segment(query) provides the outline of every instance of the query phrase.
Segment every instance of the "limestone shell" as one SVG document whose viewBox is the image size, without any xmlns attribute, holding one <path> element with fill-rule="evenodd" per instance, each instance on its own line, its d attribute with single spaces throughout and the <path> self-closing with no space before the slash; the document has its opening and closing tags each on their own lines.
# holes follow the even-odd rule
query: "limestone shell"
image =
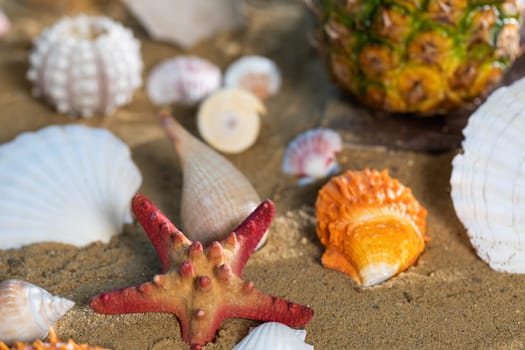
<svg viewBox="0 0 525 350">
<path fill-rule="evenodd" d="M 419 204 L 412 194 L 411 190 L 389 176 L 387 169 L 383 172 L 366 169 L 362 171 L 347 170 L 344 174 L 332 178 L 319 192 L 316 203 L 316 232 L 326 250 L 322 257 L 323 265 L 350 275 L 357 283 L 366 287 L 380 283 L 405 270 L 415 262 L 424 249 L 426 237 L 426 209 Z"/>
<path fill-rule="evenodd" d="M 132 160 L 128 146 L 107 130 L 77 125 L 49 126 L 35 132 L 28 132 L 21 134 L 12 141 L 0 146 L 0 249 L 17 248 L 24 245 L 44 241 L 62 242 L 78 246 L 83 246 L 96 241 L 109 242 L 112 236 L 121 232 L 124 222 L 131 222 L 130 207 L 130 200 L 140 186 L 142 179 L 140 172 Z"/>
<path fill-rule="evenodd" d="M 30 56 L 30 67 L 27 74 L 28 79 L 33 83 L 33 94 L 44 98 L 60 112 L 73 116 L 90 117 L 94 115 L 110 115 L 118 107 L 130 102 L 136 89 L 141 86 L 142 59 L 140 53 L 140 42 L 133 37 L 132 32 L 116 22 L 106 17 L 92 17 L 80 15 L 75 17 L 65 17 L 43 32 L 34 42 L 34 46 Z"/>
<path fill-rule="evenodd" d="M 339 171 L 339 167 L 336 160 L 336 156 L 342 149 L 342 140 L 338 133 L 330 129 L 319 128 L 309 130 L 299 135 L 289 143 L 284 154 L 282 164 L 282 170 L 285 174 L 298 176 L 300 177 L 299 184 L 306 184 L 312 182 L 317 179 L 323 178 Z"/>
<path fill-rule="evenodd" d="M 45 290 L 28 282 L 13 279 L 3 281 L 0 285 L 0 341 L 11 344 L 17 341 L 31 341 L 44 338 L 48 333 L 50 328 L 74 306 L 74 302 L 61 297 L 53 296 Z"/>
<path fill-rule="evenodd" d="M 221 81 L 221 71 L 216 65 L 204 59 L 194 56 L 181 56 L 164 60 L 153 68 L 148 77 L 146 85 L 149 98 L 155 105 L 162 105 L 174 103 L 181 103 L 190 105 L 195 104 L 220 87 Z"/>
<path fill-rule="evenodd" d="M 200 106 L 197 118 L 197 124 L 199 132 L 203 139 L 214 148 L 224 153 L 234 154 L 242 152 L 246 150 L 255 143 L 260 131 L 261 124 L 259 114 L 265 114 L 265 108 L 262 102 L 254 95 L 246 91 L 238 89 L 221 89 L 209 96 Z"/>
<path fill-rule="evenodd" d="M 246 177 L 229 161 L 193 136 L 169 115 L 161 115 L 161 122 L 179 157 L 182 169 L 183 179 L 181 210 L 182 228 L 190 239 L 207 245 L 214 241 L 221 241 L 250 214 L 261 202 L 259 195 Z M 257 248 L 262 247 L 266 240 L 268 231 L 260 242 Z"/>
<path fill-rule="evenodd" d="M 455 156 L 452 163 L 452 171 L 450 180 L 452 201 L 457 215 L 465 227 L 471 242 L 479 257 L 497 271 L 516 273 L 525 273 L 525 197 L 525 116 L 523 112 L 525 105 L 525 80 L 521 79 L 510 86 L 497 89 L 471 116 L 464 130 L 463 152 Z"/>
<path fill-rule="evenodd" d="M 266 57 L 253 55 L 254 56 L 244 56 L 233 62 L 226 70 L 224 74 L 224 83 L 225 87 L 237 88 L 241 88 L 249 91 L 263 100 L 277 93 L 281 85 L 281 76 L 278 67 L 273 61 Z"/>
<path fill-rule="evenodd" d="M 231 350 L 286 350 L 313 350 L 314 346 L 305 343 L 306 334 L 306 330 L 294 329 L 289 327 L 281 323 L 275 322 L 266 322 L 253 329 L 251 329 L 248 335 Z"/>
</svg>

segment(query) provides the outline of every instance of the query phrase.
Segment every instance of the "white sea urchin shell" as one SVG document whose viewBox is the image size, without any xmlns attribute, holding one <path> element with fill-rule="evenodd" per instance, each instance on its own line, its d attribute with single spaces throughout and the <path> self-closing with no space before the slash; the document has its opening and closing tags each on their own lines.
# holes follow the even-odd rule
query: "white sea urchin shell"
<svg viewBox="0 0 525 350">
<path fill-rule="evenodd" d="M 7 280 L 0 283 L 0 340 L 9 344 L 17 341 L 28 342 L 44 338 L 48 333 L 53 324 L 61 318 L 74 306 L 74 302 L 67 299 L 51 295 L 45 290 L 30 283 L 19 280 Z"/>
<path fill-rule="evenodd" d="M 67 126 L 49 126 L 37 132 L 27 132 L 20 135 L 12 141 L 0 147 L 0 249 L 16 248 L 31 243 L 45 241 L 53 241 L 82 246 L 99 240 L 107 244 L 113 235 L 120 233 L 123 223 L 131 221 L 130 202 L 141 183 L 141 174 L 131 159 L 129 147 L 107 130 L 75 125 Z"/>
<path fill-rule="evenodd" d="M 523 136 L 525 132 L 525 78 L 508 87 L 502 87 L 495 91 L 471 116 L 463 133 L 465 138 L 462 144 L 464 154 L 459 154 L 454 158 L 451 179 L 451 195 L 456 213 L 466 229 L 471 242 L 480 258 L 490 265 L 493 270 L 515 273 L 525 273 L 525 140 Z"/>
<path fill-rule="evenodd" d="M 219 68 L 210 62 L 201 58 L 194 56 L 182 56 L 169 59 L 163 61 L 153 68 L 148 77 L 146 86 L 148 95 L 151 101 L 157 105 L 161 105 L 179 102 L 190 105 L 199 101 L 219 87 L 221 82 L 221 73 Z"/>
<path fill-rule="evenodd" d="M 245 56 L 233 62 L 227 69 L 224 75 L 224 86 L 234 88 L 241 88 L 251 92 L 263 100 L 277 93 L 281 84 L 281 78 L 280 73 L 275 63 L 266 57 L 253 55 L 255 56 Z"/>
<path fill-rule="evenodd" d="M 266 322 L 251 330 L 249 334 L 231 350 L 313 350 L 314 346 L 305 343 L 306 331 L 304 330 L 293 329 L 281 323 L 275 322 Z"/>
<path fill-rule="evenodd" d="M 46 30 L 35 40 L 33 50 L 30 56 L 30 68 L 27 75 L 33 86 L 33 95 L 45 97 L 61 113 L 90 117 L 96 114 L 110 115 L 117 107 L 130 102 L 135 89 L 141 85 L 142 60 L 140 54 L 140 44 L 133 36 L 132 32 L 107 17 L 98 17 L 78 16 L 64 18 Z"/>
<path fill-rule="evenodd" d="M 285 151 L 282 164 L 282 169 L 285 174 L 300 176 L 299 184 L 306 184 L 318 179 L 325 177 L 338 171 L 339 169 L 336 159 L 336 154 L 342 150 L 342 140 L 338 133 L 329 129 L 318 128 L 309 130 L 299 135 L 289 143 Z"/>
</svg>

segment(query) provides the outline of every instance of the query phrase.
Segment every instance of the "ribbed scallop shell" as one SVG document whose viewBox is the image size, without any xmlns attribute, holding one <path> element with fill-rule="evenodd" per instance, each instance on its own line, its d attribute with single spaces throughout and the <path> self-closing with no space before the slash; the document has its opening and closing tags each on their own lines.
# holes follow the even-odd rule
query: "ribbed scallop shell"
<svg viewBox="0 0 525 350">
<path fill-rule="evenodd" d="M 494 270 L 515 273 L 525 273 L 525 113 L 525 80 L 521 79 L 509 87 L 502 87 L 495 91 L 476 111 L 470 118 L 463 132 L 465 138 L 462 144 L 464 154 L 459 154 L 454 158 L 451 179 L 451 195 L 456 213 L 466 229 L 471 242 L 480 258 Z"/>
<path fill-rule="evenodd" d="M 46 30 L 35 40 L 33 50 L 30 56 L 30 68 L 27 75 L 29 80 L 33 83 L 33 93 L 37 96 L 44 96 L 59 112 L 75 116 L 90 117 L 96 114 L 109 115 L 118 107 L 130 102 L 135 89 L 141 85 L 142 60 L 140 54 L 140 43 L 133 36 L 132 32 L 107 17 L 90 17 L 81 15 L 76 17 L 65 17 Z"/>
<path fill-rule="evenodd" d="M 291 328 L 281 323 L 275 322 L 266 322 L 251 330 L 249 334 L 231 350 L 313 350 L 314 346 L 305 343 L 306 331 Z"/>
<path fill-rule="evenodd" d="M 340 170 L 336 161 L 336 154 L 342 150 L 342 140 L 338 133 L 329 129 L 318 128 L 307 131 L 299 135 L 289 143 L 285 151 L 282 164 L 282 171 L 286 174 L 300 176 L 299 184 L 305 184 L 332 174 Z"/>
<path fill-rule="evenodd" d="M 244 56 L 233 62 L 226 70 L 224 74 L 224 83 L 225 87 L 236 88 L 241 88 L 249 91 L 263 100 L 277 93 L 281 84 L 281 76 L 279 70 L 274 62 L 266 57 L 253 55 L 255 56 Z"/>
<path fill-rule="evenodd" d="M 261 201 L 254 188 L 245 176 L 226 159 L 193 136 L 171 117 L 164 115 L 162 119 L 163 126 L 175 149 L 180 159 L 183 175 L 183 182 L 181 208 L 182 229 L 192 241 L 199 241 L 205 245 L 209 244 L 214 241 L 221 241 L 250 214 L 258 206 Z M 259 243 L 258 248 L 262 246 L 266 239 L 266 235 Z"/>
<path fill-rule="evenodd" d="M 0 283 L 0 340 L 9 344 L 18 341 L 31 341 L 44 338 L 48 333 L 50 328 L 74 306 L 74 302 L 61 297 L 53 296 L 45 290 L 30 283 L 19 280 L 7 280 Z"/>
<path fill-rule="evenodd" d="M 159 105 L 169 104 L 178 102 L 191 105 L 198 102 L 219 87 L 221 83 L 221 71 L 216 65 L 204 59 L 194 56 L 182 56 L 165 60 L 155 66 L 149 74 L 146 85 L 149 98 L 154 104 Z"/>
<path fill-rule="evenodd" d="M 130 209 L 130 201 L 142 182 L 141 174 L 131 159 L 129 147 L 107 130 L 75 125 L 46 127 L 36 132 L 27 132 L 20 135 L 12 141 L 0 147 L 0 249 L 15 248 L 31 243 L 45 241 L 55 241 L 82 246 L 98 240 L 107 243 L 113 235 L 120 233 L 123 223 L 131 220 Z"/>
<path fill-rule="evenodd" d="M 366 169 L 362 171 L 348 171 L 331 179 L 319 192 L 316 203 L 317 222 L 316 227 L 318 237 L 326 248 L 322 260 L 323 266 L 349 274 L 357 283 L 368 286 L 380 283 L 405 270 L 415 262 L 424 249 L 426 237 L 426 209 L 422 207 L 412 195 L 411 190 L 389 176 L 386 170 L 382 172 Z"/>
</svg>

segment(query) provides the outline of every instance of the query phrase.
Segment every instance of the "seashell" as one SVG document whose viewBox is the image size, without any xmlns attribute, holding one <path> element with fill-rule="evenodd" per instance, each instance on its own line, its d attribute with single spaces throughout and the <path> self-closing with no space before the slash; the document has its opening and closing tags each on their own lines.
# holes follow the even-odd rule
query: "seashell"
<svg viewBox="0 0 525 350">
<path fill-rule="evenodd" d="M 10 31 L 11 25 L 10 21 L 7 15 L 1 10 L 0 11 L 0 38 L 4 36 Z"/>
<path fill-rule="evenodd" d="M 67 299 L 51 295 L 46 290 L 27 282 L 13 279 L 3 281 L 0 285 L 0 322 L 0 340 L 9 344 L 18 341 L 31 341 L 44 338 L 48 333 L 50 328 L 74 306 L 74 302 Z"/>
<path fill-rule="evenodd" d="M 462 144 L 463 154 L 456 155 L 452 162 L 451 185 L 451 196 L 456 213 L 466 229 L 471 242 L 480 258 L 497 271 L 516 273 L 525 273 L 525 188 L 525 140 L 523 136 L 525 129 L 524 101 L 525 95 L 525 80 L 521 79 L 510 86 L 497 89 L 472 115 L 463 131 L 464 139 Z"/>
<path fill-rule="evenodd" d="M 225 153 L 239 153 L 249 148 L 257 139 L 260 129 L 260 124 L 259 113 L 265 113 L 265 108 L 262 102 L 255 96 L 248 92 L 237 89 L 223 89 L 214 93 L 205 100 L 200 106 L 197 118 L 197 124 L 199 132 L 203 139 L 214 148 Z"/>
<path fill-rule="evenodd" d="M 226 159 L 190 134 L 174 119 L 165 113 L 160 115 L 162 125 L 168 137 L 171 141 L 180 159 L 183 173 L 183 182 L 181 208 L 182 229 L 191 241 L 200 241 L 205 246 L 215 241 L 221 241 L 250 214 L 259 204 L 261 200 L 253 187 L 243 174 Z M 268 231 L 258 244 L 257 249 L 263 245 L 267 237 Z"/>
<path fill-rule="evenodd" d="M 80 115 L 85 118 L 98 114 L 111 115 L 117 107 L 130 103 L 135 89 L 141 85 L 142 60 L 140 54 L 140 42 L 133 37 L 132 31 L 106 17 L 90 17 L 82 15 L 74 17 L 65 17 L 46 30 L 35 40 L 33 50 L 30 56 L 30 68 L 27 74 L 28 79 L 33 83 L 33 95 L 45 97 L 61 113 L 66 113 L 72 116 Z"/>
<path fill-rule="evenodd" d="M 415 262 L 424 249 L 426 237 L 426 209 L 421 206 L 413 196 L 410 189 L 404 186 L 398 181 L 389 177 L 387 170 L 381 172 L 366 169 L 362 171 L 348 171 L 331 179 L 319 192 L 316 203 L 316 212 L 317 218 L 316 227 L 317 235 L 326 249 L 321 262 L 326 267 L 337 270 L 349 275 L 358 283 L 366 287 L 380 283 L 405 270 Z"/>
<path fill-rule="evenodd" d="M 291 350 L 313 350 L 314 346 L 305 343 L 306 335 L 306 331 L 291 328 L 279 322 L 266 322 L 250 330 L 249 334 L 231 350 Z"/>
<path fill-rule="evenodd" d="M 318 128 L 309 130 L 299 135 L 289 143 L 285 151 L 282 164 L 282 171 L 286 174 L 300 176 L 299 184 L 304 185 L 333 174 L 339 171 L 339 167 L 336 161 L 336 154 L 342 150 L 342 140 L 338 133 L 329 129 Z"/>
<path fill-rule="evenodd" d="M 46 127 L 36 132 L 27 132 L 20 135 L 10 142 L 0 146 L 0 249 L 16 248 L 31 243 L 45 241 L 55 241 L 81 246 L 99 240 L 107 244 L 113 235 L 120 232 L 124 222 L 131 222 L 130 201 L 142 182 L 141 174 L 131 159 L 129 147 L 107 130 L 76 125 Z"/>
<path fill-rule="evenodd" d="M 176 58 L 168 59 L 163 61 L 153 68 L 148 77 L 146 85 L 149 98 L 155 105 L 161 105 L 179 102 L 190 105 L 198 102 L 221 86 L 221 72 L 219 68 L 211 62 L 195 56 L 181 56 Z"/>
<path fill-rule="evenodd" d="M 44 342 L 40 340 L 35 340 L 32 344 L 19 342 L 18 340 L 13 347 L 9 347 L 4 343 L 0 341 L 0 350 L 108 350 L 103 348 L 97 347 L 93 347 L 86 344 L 77 344 L 71 339 L 66 342 L 63 342 L 58 339 L 53 329 L 52 328 L 49 330 L 48 341 Z"/>
<path fill-rule="evenodd" d="M 224 76 L 224 86 L 234 88 L 241 88 L 249 91 L 263 100 L 277 93 L 281 84 L 281 76 L 279 70 L 274 62 L 266 57 L 253 55 L 255 56 L 244 56 L 232 63 L 226 70 Z"/>
</svg>

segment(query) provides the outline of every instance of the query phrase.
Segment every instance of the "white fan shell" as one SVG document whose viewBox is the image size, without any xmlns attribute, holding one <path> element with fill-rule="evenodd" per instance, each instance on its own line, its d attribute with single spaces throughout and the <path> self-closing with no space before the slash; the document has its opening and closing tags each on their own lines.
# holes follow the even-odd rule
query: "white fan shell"
<svg viewBox="0 0 525 350">
<path fill-rule="evenodd" d="M 464 130 L 463 154 L 459 154 L 454 158 L 451 179 L 451 196 L 457 215 L 466 228 L 471 242 L 480 258 L 489 264 L 494 270 L 515 273 L 525 273 L 525 136 L 525 80 L 521 79 L 509 87 L 502 87 L 495 91 L 487 100 L 470 118 L 468 124 Z"/>
<path fill-rule="evenodd" d="M 83 246 L 95 241 L 109 242 L 113 235 L 120 233 L 124 222 L 131 222 L 130 201 L 142 182 L 141 174 L 131 158 L 128 146 L 105 129 L 91 128 L 79 125 L 46 127 L 36 132 L 27 132 L 20 135 L 12 141 L 0 147 L 0 249 L 17 248 L 34 242 L 53 241 Z"/>
<path fill-rule="evenodd" d="M 291 328 L 281 323 L 275 322 L 266 322 L 251 330 L 249 334 L 239 343 L 232 350 L 313 350 L 314 346 L 305 343 L 306 334 L 306 330 L 299 330 Z"/>
</svg>

